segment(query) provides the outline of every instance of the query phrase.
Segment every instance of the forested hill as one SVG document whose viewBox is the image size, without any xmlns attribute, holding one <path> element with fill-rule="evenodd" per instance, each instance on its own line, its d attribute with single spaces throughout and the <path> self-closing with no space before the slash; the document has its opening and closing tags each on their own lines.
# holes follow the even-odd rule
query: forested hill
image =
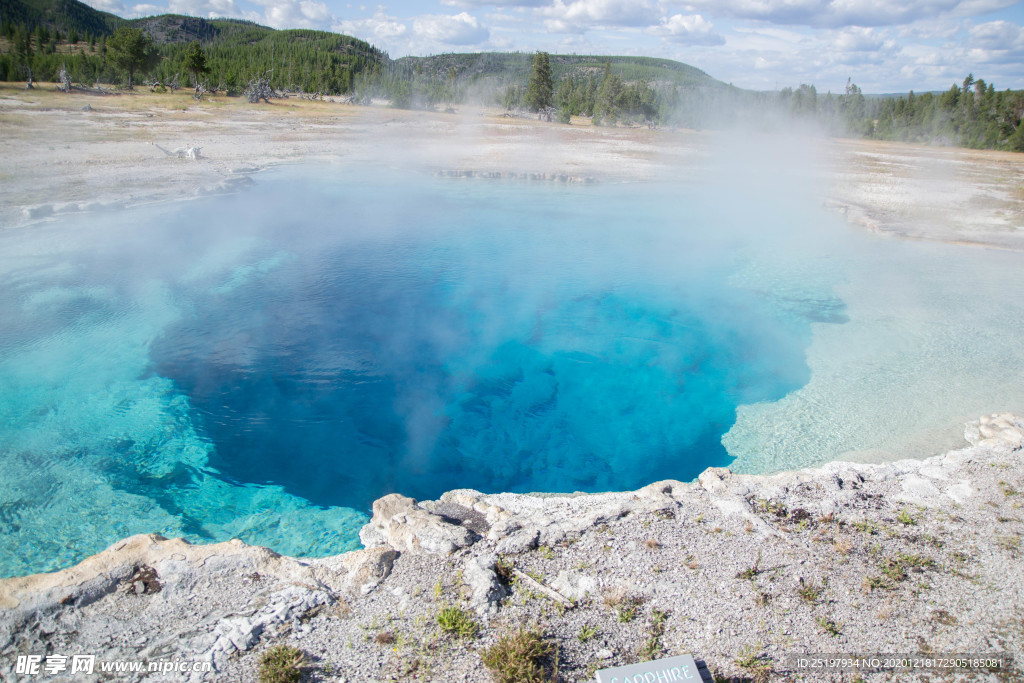
<svg viewBox="0 0 1024 683">
<path fill-rule="evenodd" d="M 594 76 L 600 77 L 607 63 L 624 82 L 642 81 L 693 87 L 725 87 L 724 83 L 716 80 L 696 67 L 667 59 L 624 56 L 598 56 L 551 54 L 549 60 L 553 81 L 558 82 L 570 77 L 579 79 Z M 532 73 L 534 54 L 521 52 L 511 53 L 486 52 L 482 53 L 444 54 L 427 57 L 405 57 L 395 60 L 395 67 L 405 72 L 423 75 L 429 78 L 444 78 L 455 72 L 461 82 L 498 81 L 525 83 Z"/>
<path fill-rule="evenodd" d="M 63 64 L 75 83 L 90 84 L 96 82 L 119 83 L 122 76 L 106 59 L 105 41 L 121 26 L 141 29 L 153 39 L 162 58 L 150 77 L 167 84 L 177 78 L 188 86 L 182 65 L 186 44 L 197 39 L 207 55 L 209 84 L 237 92 L 254 75 L 268 73 L 276 89 L 301 89 L 307 92 L 349 92 L 355 79 L 364 71 L 385 68 L 392 63 L 386 54 L 357 38 L 323 31 L 303 30 L 277 30 L 246 21 L 167 15 L 128 20 L 92 8 L 76 0 L 4 0 L 0 5 L 0 56 L 0 82 L 25 78 L 23 63 L 27 61 L 36 80 L 53 80 Z M 20 44 L 24 55 L 17 55 Z"/>
<path fill-rule="evenodd" d="M 73 31 L 83 36 L 93 36 L 97 37 L 109 35 L 118 27 L 125 24 L 126 20 L 109 13 L 97 10 L 77 0 L 4 0 L 0 5 L 0 21 L 11 24 L 26 26 L 31 32 L 42 26 L 52 31 L 59 30 L 66 33 Z"/>
</svg>

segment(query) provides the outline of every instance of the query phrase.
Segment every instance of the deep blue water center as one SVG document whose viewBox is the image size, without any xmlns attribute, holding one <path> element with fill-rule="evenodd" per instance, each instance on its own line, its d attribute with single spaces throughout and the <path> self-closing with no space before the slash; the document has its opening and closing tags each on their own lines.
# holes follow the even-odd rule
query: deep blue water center
<svg viewBox="0 0 1024 683">
<path fill-rule="evenodd" d="M 322 554 L 350 548 L 373 499 L 392 491 L 427 499 L 453 488 L 527 492 L 624 490 L 665 478 L 690 480 L 706 467 L 729 464 L 721 441 L 740 404 L 776 400 L 809 380 L 804 356 L 812 322 L 842 322 L 842 307 L 825 284 L 793 279 L 765 239 L 709 198 L 659 185 L 563 186 L 441 179 L 393 170 L 355 174 L 322 169 L 277 172 L 242 194 L 146 211 L 143 216 L 48 228 L 50 240 L 73 231 L 80 243 L 20 268 L 5 267 L 5 324 L 0 345 L 8 356 L 3 378 L 11 386 L 3 419 L 9 438 L 2 456 L 10 462 L 46 459 L 45 471 L 77 472 L 60 482 L 17 481 L 0 500 L 0 529 L 17 558 L 2 568 L 6 574 L 49 567 L 31 530 L 44 509 L 72 520 L 57 566 L 100 549 L 127 533 L 160 531 L 206 541 L 235 536 L 291 553 Z M 105 486 L 101 510 L 63 509 L 74 481 Z M 29 511 L 27 489 L 57 498 Z M 27 378 L 33 361 L 57 368 L 47 376 Z M 53 410 L 71 415 L 55 424 Z"/>
</svg>

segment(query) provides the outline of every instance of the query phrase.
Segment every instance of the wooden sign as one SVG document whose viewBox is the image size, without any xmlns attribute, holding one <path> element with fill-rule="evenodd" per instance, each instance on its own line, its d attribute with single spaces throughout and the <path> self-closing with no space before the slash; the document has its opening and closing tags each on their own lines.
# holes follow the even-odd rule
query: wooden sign
<svg viewBox="0 0 1024 683">
<path fill-rule="evenodd" d="M 597 672 L 597 683 L 700 683 L 702 678 L 694 658 L 690 655 L 682 655 L 664 659 L 601 670 Z"/>
</svg>

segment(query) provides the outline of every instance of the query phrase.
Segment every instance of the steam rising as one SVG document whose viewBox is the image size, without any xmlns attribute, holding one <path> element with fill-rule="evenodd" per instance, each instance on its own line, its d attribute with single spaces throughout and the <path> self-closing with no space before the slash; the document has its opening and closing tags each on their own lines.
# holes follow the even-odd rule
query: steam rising
<svg viewBox="0 0 1024 683">
<path fill-rule="evenodd" d="M 961 418 L 996 409 L 1021 409 L 1024 396 L 1019 350 L 1024 305 L 1000 296 L 1004 287 L 1022 286 L 1019 254 L 984 254 L 895 242 L 858 234 L 821 207 L 825 144 L 785 135 L 713 137 L 685 168 L 668 156 L 649 182 L 571 186 L 432 178 L 417 163 L 445 167 L 484 155 L 480 148 L 409 147 L 403 139 L 373 143 L 381 165 L 301 168 L 273 172 L 247 193 L 120 215 L 101 215 L 0 235 L 0 387 L 0 574 L 61 567 L 130 533 L 157 531 L 203 541 L 238 537 L 293 554 L 326 554 L 357 546 L 356 533 L 372 500 L 392 490 L 426 499 L 449 489 L 556 491 L 629 489 L 663 478 L 691 479 L 708 465 L 762 471 L 819 463 L 857 450 L 864 457 L 892 457 Z M 541 163 L 564 163 L 567 150 L 550 148 Z M 526 147 L 505 160 L 513 168 L 530 160 Z"/>
</svg>

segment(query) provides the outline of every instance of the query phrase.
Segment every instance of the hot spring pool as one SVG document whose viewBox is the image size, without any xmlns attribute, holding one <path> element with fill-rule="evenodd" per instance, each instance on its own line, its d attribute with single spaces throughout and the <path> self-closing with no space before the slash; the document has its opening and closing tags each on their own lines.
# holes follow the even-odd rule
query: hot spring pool
<svg viewBox="0 0 1024 683">
<path fill-rule="evenodd" d="M 952 418 L 1022 406 L 1022 303 L 998 294 L 1021 284 L 1021 255 L 894 242 L 858 235 L 833 216 L 780 195 L 733 198 L 703 188 L 651 183 L 575 186 L 441 179 L 408 171 L 324 168 L 275 170 L 238 195 L 81 218 L 0 232 L 0 576 L 65 567 L 127 535 L 150 532 L 208 542 L 236 537 L 292 555 L 325 555 L 355 548 L 372 500 L 391 491 L 428 499 L 452 488 L 528 492 L 623 490 L 664 478 L 690 480 L 709 465 L 761 471 L 816 464 L 850 451 L 897 454 L 917 437 L 958 428 Z"/>
</svg>

